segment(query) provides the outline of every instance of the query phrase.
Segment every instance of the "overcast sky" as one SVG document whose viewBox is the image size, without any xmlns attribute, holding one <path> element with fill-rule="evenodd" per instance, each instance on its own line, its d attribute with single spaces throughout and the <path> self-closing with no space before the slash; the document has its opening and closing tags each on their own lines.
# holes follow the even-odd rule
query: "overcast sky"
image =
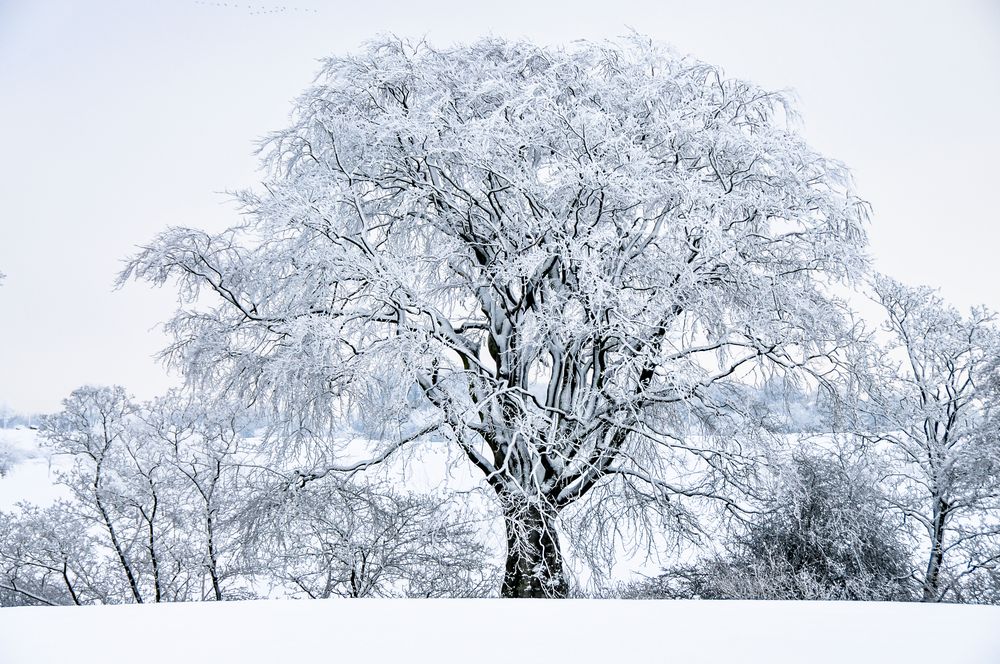
<svg viewBox="0 0 1000 664">
<path fill-rule="evenodd" d="M 321 56 L 353 50 L 365 39 L 385 30 L 445 45 L 490 33 L 551 43 L 617 36 L 631 27 L 767 87 L 795 89 L 808 138 L 816 148 L 852 166 L 861 195 L 872 203 L 871 250 L 878 268 L 905 281 L 939 286 L 946 298 L 963 307 L 982 302 L 1000 310 L 1000 221 L 996 161 L 1000 151 L 1000 2 L 838 2 L 544 1 L 299 2 L 289 5 L 181 0 L 0 0 L 0 270 L 8 275 L 0 290 L 0 401 L 20 410 L 51 411 L 77 385 L 121 383 L 144 399 L 164 390 L 173 381 L 152 357 L 166 342 L 157 327 L 175 308 L 174 293 L 136 284 L 114 293 L 110 287 L 124 257 L 168 224 L 220 229 L 236 219 L 224 192 L 257 182 L 253 140 L 285 124 L 291 101 L 310 81 Z"/>
</svg>

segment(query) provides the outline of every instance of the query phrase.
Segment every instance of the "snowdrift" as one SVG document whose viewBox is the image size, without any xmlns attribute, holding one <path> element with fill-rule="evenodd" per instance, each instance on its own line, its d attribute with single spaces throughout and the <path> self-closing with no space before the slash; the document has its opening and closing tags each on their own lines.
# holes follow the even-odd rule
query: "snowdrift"
<svg viewBox="0 0 1000 664">
<path fill-rule="evenodd" d="M 271 600 L 250 602 L 0 609 L 0 660 L 3 664 L 98 663 L 140 661 L 145 664 L 185 662 L 239 662 L 243 664 L 328 661 L 468 663 L 616 662 L 812 662 L 1000 663 L 1000 607 L 987 606 L 874 603 L 566 600 L 339 600 L 283 601 Z"/>
</svg>

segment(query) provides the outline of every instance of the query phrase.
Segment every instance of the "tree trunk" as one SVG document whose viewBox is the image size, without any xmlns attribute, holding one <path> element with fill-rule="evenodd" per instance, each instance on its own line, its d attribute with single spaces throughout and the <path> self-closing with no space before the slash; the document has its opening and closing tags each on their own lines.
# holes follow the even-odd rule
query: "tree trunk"
<svg viewBox="0 0 1000 664">
<path fill-rule="evenodd" d="M 946 501 L 938 499 L 934 506 L 931 528 L 931 550 L 925 575 L 922 601 L 927 602 L 939 601 L 940 574 L 943 564 L 945 530 L 949 514 L 950 505 Z"/>
<path fill-rule="evenodd" d="M 207 547 L 209 560 L 208 569 L 210 576 L 215 599 L 217 601 L 222 601 L 223 597 L 221 590 L 218 574 L 218 566 L 214 538 L 214 521 L 211 509 L 208 509 L 206 517 Z"/>
<path fill-rule="evenodd" d="M 139 589 L 137 579 L 127 558 L 123 549 L 112 521 L 99 495 L 98 483 L 96 481 L 94 485 L 95 497 L 95 503 L 111 538 L 112 544 L 127 578 L 131 591 L 136 603 L 143 604 L 143 599 Z"/>
<path fill-rule="evenodd" d="M 555 526 L 556 514 L 535 504 L 521 502 L 515 507 L 506 509 L 504 513 L 507 537 L 507 557 L 501 596 L 507 598 L 566 598 L 569 590 Z"/>
</svg>

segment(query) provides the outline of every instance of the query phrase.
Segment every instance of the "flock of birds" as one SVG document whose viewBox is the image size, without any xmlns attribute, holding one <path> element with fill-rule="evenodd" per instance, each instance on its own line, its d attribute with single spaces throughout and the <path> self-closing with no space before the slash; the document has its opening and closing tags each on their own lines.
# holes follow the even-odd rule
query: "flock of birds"
<svg viewBox="0 0 1000 664">
<path fill-rule="evenodd" d="M 213 2 L 202 0 L 194 0 L 194 4 L 203 6 L 230 9 L 247 10 L 250 15 L 258 15 L 290 13 L 313 14 L 319 13 L 318 9 L 312 8 L 288 6 L 249 4 L 230 2 Z"/>
</svg>

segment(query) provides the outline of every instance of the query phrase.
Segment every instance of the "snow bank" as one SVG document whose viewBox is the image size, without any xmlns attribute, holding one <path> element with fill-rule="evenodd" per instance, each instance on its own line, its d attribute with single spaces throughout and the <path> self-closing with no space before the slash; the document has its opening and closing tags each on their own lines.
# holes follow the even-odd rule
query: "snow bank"
<svg viewBox="0 0 1000 664">
<path fill-rule="evenodd" d="M 242 664 L 340 661 L 465 663 L 598 662 L 730 662 L 807 663 L 879 662 L 993 664 L 1000 661 L 1000 607 L 879 603 L 654 601 L 363 600 L 271 601 L 254 602 L 0 609 L 0 661 L 5 664 L 92 663 L 140 661 L 144 664 L 187 662 L 238 662 Z"/>
</svg>

